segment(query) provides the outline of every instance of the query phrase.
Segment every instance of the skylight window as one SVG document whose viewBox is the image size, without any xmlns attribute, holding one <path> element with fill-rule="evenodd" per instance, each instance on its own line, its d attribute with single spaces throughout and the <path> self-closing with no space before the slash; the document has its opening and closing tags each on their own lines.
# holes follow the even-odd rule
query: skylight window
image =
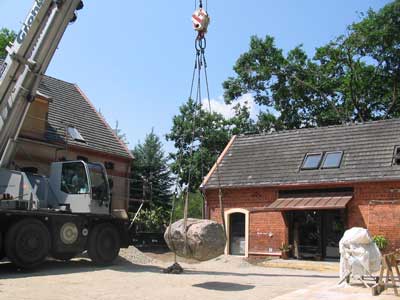
<svg viewBox="0 0 400 300">
<path fill-rule="evenodd" d="M 400 146 L 396 146 L 394 152 L 393 161 L 393 165 L 400 165 Z"/>
<path fill-rule="evenodd" d="M 307 153 L 302 165 L 301 169 L 306 170 L 318 169 L 320 165 L 322 157 L 322 153 Z"/>
<path fill-rule="evenodd" d="M 339 168 L 342 160 L 343 154 L 343 152 L 341 151 L 336 151 L 334 152 L 327 152 L 325 155 L 324 160 L 322 164 L 322 168 Z"/>
<path fill-rule="evenodd" d="M 67 130 L 67 132 L 70 138 L 75 141 L 86 143 L 85 139 L 82 136 L 78 130 L 74 127 L 68 127 Z"/>
</svg>

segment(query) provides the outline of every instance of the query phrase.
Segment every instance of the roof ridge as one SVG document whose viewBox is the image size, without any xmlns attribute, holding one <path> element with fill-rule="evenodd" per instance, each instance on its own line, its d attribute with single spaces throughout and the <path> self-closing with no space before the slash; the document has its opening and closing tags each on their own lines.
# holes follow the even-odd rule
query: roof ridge
<svg viewBox="0 0 400 300">
<path fill-rule="evenodd" d="M 72 85 L 76 85 L 78 84 L 67 81 L 51 76 L 50 76 L 46 74 L 42 76 L 44 77 L 43 78 L 45 77 L 51 79 L 53 79 L 60 82 L 66 83 Z"/>
<path fill-rule="evenodd" d="M 400 121 L 400 118 L 390 118 L 392 119 L 373 120 L 362 122 L 354 122 L 343 124 L 332 125 L 324 126 L 308 127 L 289 129 L 280 130 L 271 132 L 255 133 L 249 133 L 239 134 L 238 137 L 247 137 L 266 136 L 277 135 L 287 133 L 293 133 L 299 131 L 310 131 L 325 130 L 329 128 L 337 128 L 352 127 L 352 128 L 369 125 L 371 124 L 386 123 L 391 122 Z"/>
<path fill-rule="evenodd" d="M 129 157 L 133 158 L 133 156 L 131 152 L 127 147 L 125 143 L 123 143 L 121 139 L 118 137 L 114 131 L 110 126 L 103 116 L 97 111 L 89 99 L 86 95 L 79 87 L 77 84 L 74 84 L 75 88 L 77 89 L 79 93 L 85 100 L 90 106 L 91 108 L 97 115 L 103 123 L 110 131 L 112 134 L 123 148 L 125 150 Z"/>
</svg>

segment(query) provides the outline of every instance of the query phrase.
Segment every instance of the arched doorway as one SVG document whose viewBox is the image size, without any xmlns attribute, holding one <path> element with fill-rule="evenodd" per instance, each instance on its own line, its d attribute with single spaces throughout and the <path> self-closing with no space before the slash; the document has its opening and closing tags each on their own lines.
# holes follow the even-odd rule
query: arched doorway
<svg viewBox="0 0 400 300">
<path fill-rule="evenodd" d="M 246 239 L 245 226 L 245 214 L 237 212 L 238 213 L 233 213 L 229 215 L 229 221 L 230 225 L 229 236 L 230 236 L 229 241 L 230 242 L 229 249 L 230 255 L 240 255 L 244 256 L 245 254 L 246 242 L 245 237 Z"/>
<path fill-rule="evenodd" d="M 249 213 L 246 209 L 234 208 L 236 209 L 231 209 L 225 212 L 225 217 L 228 241 L 225 253 L 231 255 L 235 255 L 248 256 L 248 243 L 249 221 Z"/>
</svg>

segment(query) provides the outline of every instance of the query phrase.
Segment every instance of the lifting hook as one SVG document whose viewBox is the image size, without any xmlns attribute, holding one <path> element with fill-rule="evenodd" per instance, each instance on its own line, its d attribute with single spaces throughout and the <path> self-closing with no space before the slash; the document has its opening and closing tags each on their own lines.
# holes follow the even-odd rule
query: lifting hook
<svg viewBox="0 0 400 300">
<path fill-rule="evenodd" d="M 202 5 L 200 5 L 199 9 L 196 10 L 192 15 L 192 19 L 194 30 L 198 31 L 198 35 L 197 39 L 202 39 L 204 38 L 206 33 L 207 33 L 208 26 L 210 22 L 210 18 L 208 14 L 202 7 Z"/>
</svg>

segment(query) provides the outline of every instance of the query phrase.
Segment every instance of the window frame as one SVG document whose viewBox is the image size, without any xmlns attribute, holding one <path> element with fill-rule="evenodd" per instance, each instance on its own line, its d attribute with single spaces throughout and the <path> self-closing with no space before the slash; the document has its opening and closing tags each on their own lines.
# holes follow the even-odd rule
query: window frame
<svg viewBox="0 0 400 300">
<path fill-rule="evenodd" d="M 322 152 L 308 152 L 310 153 L 306 153 L 301 164 L 300 169 L 301 170 L 316 170 L 320 169 L 321 163 L 323 159 L 324 155 L 324 153 Z M 320 155 L 320 158 L 317 166 L 315 167 L 305 167 L 305 163 L 306 163 L 308 157 L 312 156 L 316 156 L 314 155 Z"/>
<path fill-rule="evenodd" d="M 328 151 L 324 153 L 322 162 L 320 168 L 323 169 L 339 169 L 341 167 L 344 155 L 344 151 L 340 150 L 335 150 L 337 151 Z M 340 160 L 338 165 L 333 167 L 332 166 L 324 167 L 324 166 L 326 159 L 329 154 L 333 154 L 335 153 L 340 153 L 341 155 Z"/>
<path fill-rule="evenodd" d="M 104 164 L 105 169 L 108 170 L 114 170 L 115 168 L 115 163 L 111 161 L 105 161 Z"/>
<path fill-rule="evenodd" d="M 80 142 L 83 143 L 87 144 L 86 140 L 84 138 L 80 132 L 76 127 L 72 126 L 67 126 L 66 133 L 72 141 Z M 71 135 L 70 130 L 74 132 L 74 134 L 72 134 Z M 74 136 L 75 134 L 75 138 Z"/>
<path fill-rule="evenodd" d="M 70 161 L 66 162 L 63 162 L 61 167 L 61 171 L 60 190 L 64 193 L 70 195 L 86 195 L 91 194 L 90 181 L 89 175 L 86 164 L 84 162 L 80 161 Z M 68 187 L 65 190 L 63 184 L 67 185 L 68 186 L 68 183 L 63 183 L 64 179 L 66 176 L 66 174 L 64 174 L 64 168 L 68 165 L 79 164 L 77 163 L 81 164 L 84 171 L 85 177 L 86 191 L 87 192 L 75 192 L 71 191 Z"/>
<path fill-rule="evenodd" d="M 395 145 L 394 148 L 392 160 L 392 166 L 400 166 L 400 163 L 398 164 L 397 165 L 396 160 L 400 160 L 400 149 L 400 145 Z M 399 153 L 397 153 L 398 151 Z"/>
<path fill-rule="evenodd" d="M 86 165 L 88 173 L 88 179 L 90 180 L 90 184 L 89 189 L 90 189 L 91 197 L 94 200 L 107 203 L 109 203 L 111 199 L 111 194 L 110 196 L 111 190 L 109 184 L 107 173 L 105 168 L 103 164 L 97 163 L 87 163 Z M 96 186 L 94 185 L 95 181 L 95 175 L 96 176 L 100 175 L 102 182 L 101 186 L 102 185 L 104 189 L 102 194 L 103 198 L 97 198 L 99 195 L 96 190 L 96 194 L 95 192 L 95 187 L 97 191 L 97 188 L 102 187 L 98 185 Z"/>
</svg>

